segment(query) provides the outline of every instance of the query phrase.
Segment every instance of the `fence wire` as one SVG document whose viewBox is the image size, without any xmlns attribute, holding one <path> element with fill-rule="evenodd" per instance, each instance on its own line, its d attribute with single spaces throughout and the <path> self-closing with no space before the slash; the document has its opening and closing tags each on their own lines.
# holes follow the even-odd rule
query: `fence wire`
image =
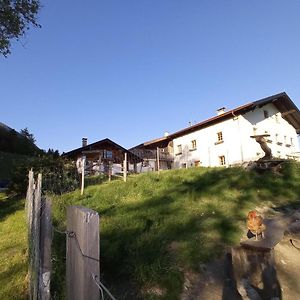
<svg viewBox="0 0 300 300">
<path fill-rule="evenodd" d="M 103 284 L 100 280 L 97 279 L 97 275 L 93 274 L 91 274 L 92 276 L 92 278 L 97 286 L 98 286 L 99 290 L 101 291 L 102 299 L 104 299 L 103 293 L 103 289 L 105 291 L 110 298 L 110 299 L 115 300 L 117 299 L 110 293 L 110 292 Z"/>
<path fill-rule="evenodd" d="M 70 238 L 75 238 L 76 242 L 76 244 L 82 256 L 89 259 L 99 262 L 100 262 L 100 260 L 89 256 L 85 255 L 80 247 L 80 245 L 75 232 L 71 231 L 61 231 L 57 229 L 53 226 L 53 230 L 58 233 L 63 234 Z M 104 292 L 113 300 L 117 300 L 111 293 L 104 285 L 99 279 L 98 281 L 98 276 L 94 274 L 91 274 L 93 280 L 99 289 L 101 294 L 101 299 L 104 300 Z"/>
</svg>

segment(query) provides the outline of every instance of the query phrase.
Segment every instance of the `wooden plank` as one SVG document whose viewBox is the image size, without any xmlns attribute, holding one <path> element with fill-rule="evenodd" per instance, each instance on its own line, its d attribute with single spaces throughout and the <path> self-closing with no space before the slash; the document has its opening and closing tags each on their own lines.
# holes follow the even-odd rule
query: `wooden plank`
<svg viewBox="0 0 300 300">
<path fill-rule="evenodd" d="M 34 266 L 33 245 L 32 240 L 33 234 L 32 230 L 33 224 L 33 212 L 34 190 L 34 174 L 32 170 L 30 170 L 28 174 L 28 187 L 26 197 L 25 208 L 26 214 L 27 228 L 28 250 L 28 269 L 29 295 L 29 299 L 33 299 L 33 272 Z"/>
<path fill-rule="evenodd" d="M 34 174 L 32 170 L 30 170 L 28 174 L 28 186 L 27 190 L 25 206 L 27 222 L 28 226 L 28 231 L 31 232 L 31 228 L 32 224 L 31 225 L 32 219 L 33 200 L 34 194 Z"/>
<path fill-rule="evenodd" d="M 158 173 L 160 169 L 160 158 L 159 147 L 157 147 L 157 169 Z"/>
<path fill-rule="evenodd" d="M 84 189 L 84 183 L 85 171 L 85 167 L 86 159 L 84 155 L 82 158 L 82 163 L 81 178 L 81 195 L 83 195 Z"/>
<path fill-rule="evenodd" d="M 32 299 L 38 299 L 39 281 L 40 259 L 40 223 L 41 201 L 41 194 L 42 178 L 42 174 L 38 174 L 37 185 L 36 183 L 34 194 L 33 209 L 32 232 L 31 243 L 32 241 L 32 249 L 33 259 L 32 278 L 33 290 Z"/>
<path fill-rule="evenodd" d="M 297 112 L 295 111 L 297 110 L 294 109 L 290 110 L 286 112 L 281 113 L 282 118 L 283 117 L 290 114 Z"/>
<path fill-rule="evenodd" d="M 52 232 L 51 206 L 51 199 L 44 197 L 42 197 L 41 202 L 41 221 L 40 226 L 41 224 L 40 250 L 40 261 L 41 263 L 39 275 L 39 299 L 44 300 L 51 300 L 50 289 L 50 283 L 52 267 L 51 256 Z"/>
<path fill-rule="evenodd" d="M 125 183 L 127 180 L 127 155 L 126 151 L 124 155 L 123 168 L 123 179 Z"/>
<path fill-rule="evenodd" d="M 99 290 L 92 277 L 94 273 L 98 279 L 100 277 L 99 258 L 100 254 L 99 235 L 99 216 L 97 212 L 87 208 L 79 206 L 71 206 L 67 208 L 67 230 L 69 234 L 67 236 L 67 247 L 66 251 L 67 261 L 66 280 L 67 278 L 67 299 L 72 300 L 82 300 L 86 299 L 93 300 L 99 299 L 100 295 Z"/>
</svg>

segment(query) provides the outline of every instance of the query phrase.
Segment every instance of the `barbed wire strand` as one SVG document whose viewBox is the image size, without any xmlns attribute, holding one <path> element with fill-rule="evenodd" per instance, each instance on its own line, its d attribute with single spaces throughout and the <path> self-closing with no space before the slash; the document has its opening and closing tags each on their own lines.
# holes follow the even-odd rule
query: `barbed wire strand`
<svg viewBox="0 0 300 300">
<path fill-rule="evenodd" d="M 92 278 L 95 283 L 99 289 L 101 294 L 101 299 L 104 300 L 104 295 L 102 287 L 99 285 L 96 279 L 97 276 L 94 274 L 92 274 Z"/>
<path fill-rule="evenodd" d="M 101 291 L 103 289 L 112 300 L 116 300 L 116 299 L 110 292 L 103 284 L 100 280 L 97 279 L 98 276 L 94 274 L 91 274 L 93 279 L 95 283 Z"/>
<path fill-rule="evenodd" d="M 64 234 L 71 238 L 75 238 L 77 246 L 80 251 L 82 256 L 86 258 L 94 260 L 98 262 L 101 260 L 85 255 L 81 250 L 79 242 L 76 236 L 76 233 L 71 231 L 61 231 L 52 226 L 54 230 L 55 231 L 61 234 Z M 104 295 L 103 290 L 105 291 L 112 300 L 116 300 L 116 299 L 110 292 L 101 282 L 102 281 L 98 280 L 97 279 L 98 276 L 94 274 L 91 274 L 93 280 L 98 287 L 100 291 L 101 295 L 101 298 L 104 300 Z"/>
</svg>

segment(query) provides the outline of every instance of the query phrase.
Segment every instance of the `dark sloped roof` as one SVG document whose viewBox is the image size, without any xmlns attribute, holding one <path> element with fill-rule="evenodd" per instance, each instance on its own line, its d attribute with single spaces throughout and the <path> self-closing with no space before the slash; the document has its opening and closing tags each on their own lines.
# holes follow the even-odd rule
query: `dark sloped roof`
<svg viewBox="0 0 300 300">
<path fill-rule="evenodd" d="M 75 149 L 61 155 L 63 156 L 71 158 L 75 158 L 79 155 L 80 155 L 85 151 L 90 151 L 100 149 L 107 149 L 105 150 L 114 149 L 119 150 L 123 152 L 124 153 L 128 153 L 128 160 L 131 161 L 135 161 L 140 159 L 134 154 L 128 150 L 124 148 L 118 144 L 107 138 L 106 138 L 79 148 Z"/>
<path fill-rule="evenodd" d="M 300 134 L 300 111 L 285 92 L 277 94 L 249 103 L 223 113 L 223 114 L 215 116 L 206 120 L 189 127 L 185 128 L 174 133 L 166 137 L 161 138 L 146 142 L 136 147 L 142 147 L 142 146 L 147 148 L 154 147 L 159 144 L 166 144 L 173 139 L 190 133 L 209 126 L 219 123 L 223 121 L 239 115 L 243 114 L 270 103 L 273 103 L 278 110 L 282 113 L 282 117 L 287 121 L 295 128 L 297 133 Z"/>
</svg>

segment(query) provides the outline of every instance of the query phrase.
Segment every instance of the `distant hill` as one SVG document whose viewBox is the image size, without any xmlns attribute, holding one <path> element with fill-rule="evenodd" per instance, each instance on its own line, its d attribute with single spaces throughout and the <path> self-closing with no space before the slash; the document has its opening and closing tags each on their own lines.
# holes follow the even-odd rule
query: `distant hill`
<svg viewBox="0 0 300 300">
<path fill-rule="evenodd" d="M 0 151 L 5 152 L 19 154 L 32 156 L 40 152 L 41 150 L 25 136 L 16 131 L 5 124 L 0 122 Z"/>
</svg>

